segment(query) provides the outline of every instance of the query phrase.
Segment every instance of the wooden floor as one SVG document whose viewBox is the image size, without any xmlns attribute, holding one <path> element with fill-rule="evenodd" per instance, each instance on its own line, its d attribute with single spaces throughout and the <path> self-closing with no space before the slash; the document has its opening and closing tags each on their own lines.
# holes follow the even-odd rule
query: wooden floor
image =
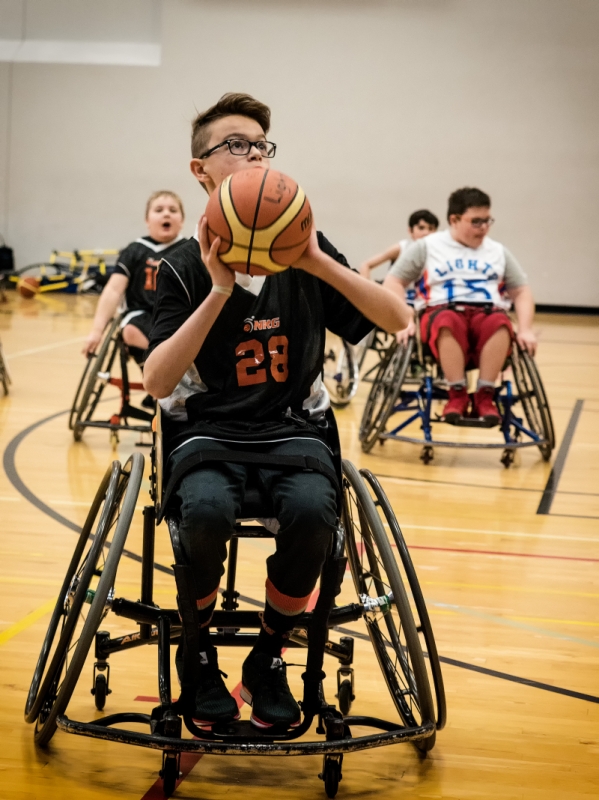
<svg viewBox="0 0 599 800">
<path fill-rule="evenodd" d="M 537 361 L 551 402 L 559 447 L 578 400 L 583 405 L 549 514 L 536 513 L 551 470 L 535 450 L 522 451 L 509 471 L 499 464 L 499 451 L 438 450 L 432 465 L 421 464 L 417 447 L 390 442 L 364 456 L 356 438 L 366 387 L 338 417 L 345 457 L 379 474 L 409 543 L 429 607 L 444 668 L 449 720 L 430 755 L 422 761 L 410 744 L 347 755 L 338 798 L 525 798 L 529 800 L 588 800 L 599 796 L 599 332 L 598 318 L 539 316 L 537 324 L 541 342 Z M 81 524 L 101 476 L 114 456 L 106 431 L 86 431 L 83 443 L 74 444 L 65 417 L 84 363 L 79 351 L 93 314 L 95 299 L 54 295 L 28 301 L 12 295 L 0 308 L 0 337 L 13 375 L 11 394 L 0 400 L 0 441 L 5 470 L 0 475 L 0 798 L 98 798 L 159 798 L 159 753 L 57 733 L 46 751 L 35 750 L 31 728 L 22 721 L 26 694 L 53 603 L 75 541 L 74 527 Z M 185 760 L 187 775 L 174 796 L 182 798 L 291 798 L 324 797 L 318 758 L 206 758 Z M 147 647 L 112 657 L 111 694 L 105 710 L 150 710 L 156 689 L 155 648 Z M 386 715 L 390 702 L 368 643 L 357 641 L 355 713 Z M 241 593 L 258 600 L 263 596 L 264 558 L 272 545 L 262 541 L 242 543 Z M 96 716 L 89 690 L 92 669 L 86 669 L 68 714 L 82 721 Z M 139 565 L 124 558 L 117 592 L 138 598 Z M 231 689 L 238 683 L 243 652 L 220 658 Z M 174 604 L 174 587 L 170 576 L 156 572 L 157 601 Z M 155 561 L 168 566 L 172 560 L 166 531 L 160 528 Z M 135 448 L 136 436 L 124 435 L 117 454 L 123 461 Z M 126 547 L 141 552 L 139 513 Z M 291 684 L 299 691 L 301 668 L 290 667 Z"/>
</svg>

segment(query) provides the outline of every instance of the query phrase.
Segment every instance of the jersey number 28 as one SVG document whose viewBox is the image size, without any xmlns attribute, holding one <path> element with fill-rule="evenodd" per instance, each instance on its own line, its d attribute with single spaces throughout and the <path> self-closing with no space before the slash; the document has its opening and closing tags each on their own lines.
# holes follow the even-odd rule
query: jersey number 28
<svg viewBox="0 0 599 800">
<path fill-rule="evenodd" d="M 261 342 L 256 339 L 252 339 L 238 344 L 235 352 L 238 357 L 243 356 L 236 364 L 237 377 L 239 386 L 247 386 L 267 382 L 267 369 L 261 366 L 265 360 L 264 348 Z M 288 339 L 285 335 L 270 336 L 267 346 L 270 359 L 270 372 L 275 381 L 281 383 L 285 382 L 288 377 Z"/>
</svg>

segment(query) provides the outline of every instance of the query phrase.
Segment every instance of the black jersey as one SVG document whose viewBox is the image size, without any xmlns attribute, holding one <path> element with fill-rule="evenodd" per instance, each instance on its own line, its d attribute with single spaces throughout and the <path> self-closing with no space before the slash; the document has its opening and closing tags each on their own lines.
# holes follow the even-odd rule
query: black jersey
<svg viewBox="0 0 599 800">
<path fill-rule="evenodd" d="M 216 423 L 239 421 L 262 423 L 278 421 L 289 410 L 298 415 L 304 415 L 304 405 L 323 369 L 325 327 L 352 343 L 360 341 L 374 326 L 351 302 L 327 283 L 301 269 L 290 269 L 266 278 L 258 296 L 236 283 L 232 294 L 211 329 L 194 362 L 202 382 L 196 390 L 190 393 L 185 402 L 189 423 Z M 163 257 L 157 280 L 157 297 L 148 352 L 173 335 L 206 298 L 212 287 L 210 275 L 201 260 L 198 240 L 190 239 L 173 254 Z M 323 251 L 348 268 L 346 259 L 319 232 L 318 241 Z"/>
<path fill-rule="evenodd" d="M 186 240 L 181 236 L 174 241 L 166 244 L 157 242 L 148 236 L 143 236 L 131 243 L 119 254 L 114 272 L 126 276 L 129 281 L 125 295 L 128 310 L 142 310 L 152 313 L 155 301 L 157 268 L 163 255 L 169 254 Z"/>
</svg>

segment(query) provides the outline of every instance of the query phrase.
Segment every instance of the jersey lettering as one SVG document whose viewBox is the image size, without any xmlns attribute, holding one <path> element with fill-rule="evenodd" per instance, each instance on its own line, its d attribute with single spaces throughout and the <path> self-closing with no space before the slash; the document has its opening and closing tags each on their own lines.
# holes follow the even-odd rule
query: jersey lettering
<svg viewBox="0 0 599 800">
<path fill-rule="evenodd" d="M 266 382 L 267 377 L 265 368 L 257 368 L 263 363 L 265 356 L 263 346 L 257 339 L 251 339 L 238 345 L 235 352 L 237 356 L 244 356 L 251 351 L 252 356 L 244 358 L 237 362 L 236 368 L 238 383 L 239 386 L 247 386 Z"/>
<path fill-rule="evenodd" d="M 149 266 L 151 267 L 145 267 L 145 273 L 146 277 L 145 281 L 144 290 L 151 291 L 156 291 L 156 280 L 157 272 L 156 268 Z"/>
<path fill-rule="evenodd" d="M 264 383 L 268 380 L 266 369 L 259 366 L 265 361 L 265 353 L 262 343 L 255 339 L 251 339 L 238 345 L 235 352 L 237 356 L 247 356 L 248 352 L 253 354 L 251 356 L 242 358 L 236 365 L 236 371 L 239 386 L 246 386 Z M 287 382 L 288 374 L 288 340 L 285 335 L 270 337 L 267 345 L 270 358 L 270 372 L 275 381 L 279 383 Z"/>
</svg>

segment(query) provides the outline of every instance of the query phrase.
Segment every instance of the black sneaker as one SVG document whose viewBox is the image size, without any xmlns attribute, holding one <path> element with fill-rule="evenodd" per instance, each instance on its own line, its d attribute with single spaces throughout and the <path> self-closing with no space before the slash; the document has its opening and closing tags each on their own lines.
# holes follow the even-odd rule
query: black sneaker
<svg viewBox="0 0 599 800">
<path fill-rule="evenodd" d="M 228 722 L 235 719 L 239 719 L 239 710 L 236 702 L 229 692 L 223 680 L 224 673 L 218 668 L 217 652 L 216 648 L 212 647 L 200 653 L 199 671 L 196 681 L 195 706 L 193 716 L 194 722 L 200 727 L 210 727 L 217 722 Z M 178 647 L 175 660 L 178 675 L 181 682 L 183 672 L 182 648 Z"/>
<path fill-rule="evenodd" d="M 281 658 L 276 658 L 264 653 L 252 652 L 246 659 L 242 668 L 242 686 L 240 692 L 241 697 L 248 705 L 252 706 L 251 721 L 255 726 L 262 729 L 269 728 L 278 723 L 283 724 L 287 727 L 297 727 L 301 721 L 300 708 L 291 693 L 287 681 L 285 664 Z"/>
</svg>

